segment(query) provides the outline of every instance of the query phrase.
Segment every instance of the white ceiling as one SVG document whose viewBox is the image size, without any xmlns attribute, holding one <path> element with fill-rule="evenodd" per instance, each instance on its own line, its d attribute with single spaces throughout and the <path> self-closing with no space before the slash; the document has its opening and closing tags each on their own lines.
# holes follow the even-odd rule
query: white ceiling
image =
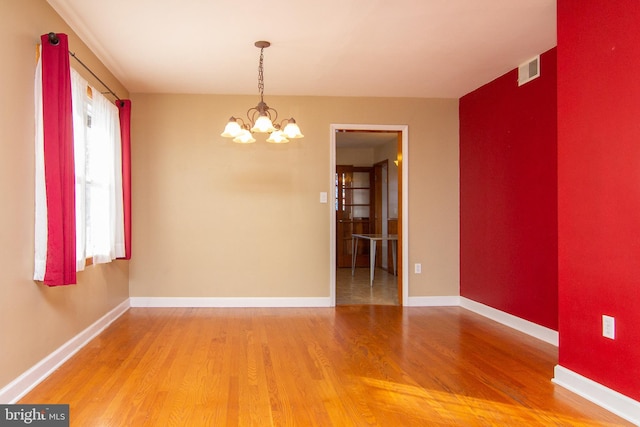
<svg viewBox="0 0 640 427">
<path fill-rule="evenodd" d="M 253 44 L 258 40 L 269 40 L 272 44 L 264 53 L 265 98 L 271 95 L 362 96 L 397 97 L 433 97 L 458 98 L 464 95 L 556 45 L 556 0 L 266 0 L 47 0 L 131 93 L 184 93 L 257 94 L 257 71 L 259 51 Z M 45 33 L 57 29 L 41 29 Z"/>
</svg>

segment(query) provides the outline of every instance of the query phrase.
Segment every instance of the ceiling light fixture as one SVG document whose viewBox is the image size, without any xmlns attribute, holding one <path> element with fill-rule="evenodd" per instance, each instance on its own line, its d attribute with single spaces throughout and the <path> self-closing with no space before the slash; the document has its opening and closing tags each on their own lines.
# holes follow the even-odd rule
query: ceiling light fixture
<svg viewBox="0 0 640 427">
<path fill-rule="evenodd" d="M 248 121 L 246 122 L 241 118 L 232 116 L 226 126 L 221 136 L 225 137 L 232 138 L 234 142 L 243 143 L 252 143 L 256 141 L 253 137 L 253 133 L 271 133 L 266 142 L 277 143 L 288 143 L 289 139 L 304 138 L 294 118 L 284 119 L 281 123 L 276 123 L 278 115 L 277 110 L 268 106 L 264 101 L 263 50 L 271 45 L 269 41 L 257 41 L 254 45 L 260 49 L 260 55 L 258 73 L 258 87 L 260 95 L 260 101 L 256 107 L 250 108 L 247 112 Z"/>
</svg>

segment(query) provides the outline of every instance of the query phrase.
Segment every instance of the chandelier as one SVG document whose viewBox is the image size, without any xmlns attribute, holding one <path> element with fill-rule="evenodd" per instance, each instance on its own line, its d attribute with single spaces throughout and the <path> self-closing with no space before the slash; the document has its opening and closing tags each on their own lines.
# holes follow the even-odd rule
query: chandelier
<svg viewBox="0 0 640 427">
<path fill-rule="evenodd" d="M 247 112 L 247 119 L 246 123 L 242 118 L 232 116 L 225 127 L 224 132 L 220 135 L 223 137 L 233 138 L 233 142 L 244 143 L 252 143 L 256 141 L 253 137 L 253 133 L 270 133 L 269 138 L 265 141 L 273 143 L 287 143 L 290 139 L 303 138 L 301 131 L 293 117 L 277 122 L 278 114 L 276 109 L 268 106 L 264 101 L 263 53 L 265 48 L 270 47 L 270 42 L 266 41 L 257 41 L 254 45 L 260 49 L 260 53 L 258 73 L 258 87 L 260 95 L 260 101 L 256 107 L 250 108 Z"/>
</svg>

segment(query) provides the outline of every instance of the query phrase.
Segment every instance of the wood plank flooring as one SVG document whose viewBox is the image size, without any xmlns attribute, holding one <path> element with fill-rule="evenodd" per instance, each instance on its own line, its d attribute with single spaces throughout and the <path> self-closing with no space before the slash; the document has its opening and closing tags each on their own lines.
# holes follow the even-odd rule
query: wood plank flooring
<svg viewBox="0 0 640 427">
<path fill-rule="evenodd" d="M 369 304 L 382 305 L 398 305 L 398 300 L 397 277 L 380 268 L 376 268 L 375 272 L 374 285 L 370 287 L 370 281 L 369 268 L 356 268 L 353 277 L 351 273 L 351 268 L 336 268 L 336 305 L 343 305 Z"/>
<path fill-rule="evenodd" d="M 70 403 L 71 426 L 505 426 L 623 426 L 632 425 L 551 382 L 557 358 L 557 348 L 458 307 L 343 306 L 335 308 L 260 308 L 242 309 L 132 308 L 24 398 L 19 403 Z"/>
</svg>

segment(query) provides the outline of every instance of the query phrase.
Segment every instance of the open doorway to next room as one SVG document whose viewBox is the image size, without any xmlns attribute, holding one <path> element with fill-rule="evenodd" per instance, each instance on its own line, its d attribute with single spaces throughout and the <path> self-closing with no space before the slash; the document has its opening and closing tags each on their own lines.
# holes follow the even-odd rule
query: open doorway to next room
<svg viewBox="0 0 640 427">
<path fill-rule="evenodd" d="M 366 304 L 385 305 L 400 305 L 402 298 L 401 284 L 398 275 L 399 193 L 399 152 L 402 147 L 401 132 L 382 130 L 351 130 L 343 129 L 337 131 L 335 137 L 335 232 L 336 254 L 335 261 L 336 305 Z"/>
</svg>

